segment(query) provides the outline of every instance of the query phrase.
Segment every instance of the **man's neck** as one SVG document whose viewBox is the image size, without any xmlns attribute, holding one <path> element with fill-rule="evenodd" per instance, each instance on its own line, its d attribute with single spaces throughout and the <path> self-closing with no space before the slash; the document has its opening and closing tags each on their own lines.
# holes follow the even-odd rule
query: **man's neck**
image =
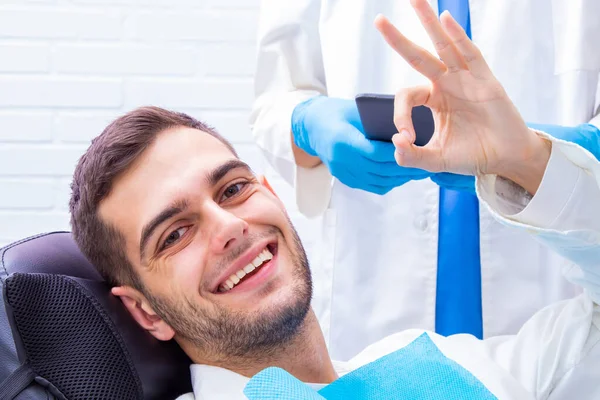
<svg viewBox="0 0 600 400">
<path fill-rule="evenodd" d="M 210 361 L 203 357 L 191 357 L 195 363 L 215 366 L 227 369 L 247 377 L 251 377 L 267 367 L 278 367 L 285 370 L 300 380 L 307 383 L 330 383 L 335 380 L 337 376 L 327 350 L 323 335 L 315 315 L 311 308 L 296 336 L 276 351 L 264 352 L 262 356 L 257 357 L 252 360 L 243 360 L 231 359 L 215 361 Z"/>
</svg>

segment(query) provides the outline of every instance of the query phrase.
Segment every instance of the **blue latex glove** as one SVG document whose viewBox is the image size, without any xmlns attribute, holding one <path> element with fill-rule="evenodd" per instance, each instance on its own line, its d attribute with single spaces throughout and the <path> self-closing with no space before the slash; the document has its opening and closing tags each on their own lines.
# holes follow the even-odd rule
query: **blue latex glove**
<svg viewBox="0 0 600 400">
<path fill-rule="evenodd" d="M 577 144 L 592 153 L 596 159 L 600 160 L 600 130 L 595 126 L 591 124 L 582 124 L 572 127 L 568 127 L 556 125 L 533 124 L 529 123 L 528 127 L 545 132 L 554 137 L 560 139 Z"/>
<path fill-rule="evenodd" d="M 365 137 L 358 110 L 354 101 L 323 96 L 317 96 L 297 105 L 292 114 L 292 132 L 295 144 L 307 153 L 319 157 L 329 170 L 331 174 L 347 186 L 382 195 L 411 180 L 425 179 L 432 174 L 422 170 L 402 167 L 397 164 L 394 157 L 395 149 L 393 143 L 369 140 Z"/>
<path fill-rule="evenodd" d="M 600 130 L 592 124 L 583 124 L 573 127 L 568 127 L 556 125 L 533 124 L 529 122 L 528 127 L 543 131 L 556 138 L 574 143 L 584 148 L 594 155 L 600 161 Z M 475 192 L 474 185 L 475 177 L 448 173 L 439 173 L 431 175 L 431 180 L 435 182 L 440 186 L 445 188 L 466 191 Z"/>
<path fill-rule="evenodd" d="M 431 180 L 436 183 L 441 187 L 446 189 L 450 189 L 475 193 L 475 177 L 468 175 L 462 175 L 451 173 L 444 172 L 442 173 L 436 173 L 431 176 Z"/>
</svg>

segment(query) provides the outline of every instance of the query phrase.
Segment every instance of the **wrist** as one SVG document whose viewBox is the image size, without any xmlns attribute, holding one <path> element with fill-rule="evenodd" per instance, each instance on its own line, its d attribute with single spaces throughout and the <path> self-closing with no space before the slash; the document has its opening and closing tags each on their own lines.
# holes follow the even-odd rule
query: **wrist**
<svg viewBox="0 0 600 400">
<path fill-rule="evenodd" d="M 298 149 L 311 156 L 317 156 L 317 154 L 311 145 L 309 136 L 310 132 L 310 128 L 306 123 L 310 108 L 313 103 L 322 96 L 315 96 L 296 105 L 296 106 L 292 112 L 291 119 L 292 142 Z"/>
<path fill-rule="evenodd" d="M 318 156 L 314 156 L 308 153 L 298 146 L 295 142 L 294 137 L 292 132 L 291 138 L 292 146 L 292 151 L 294 158 L 295 163 L 297 166 L 310 169 L 315 167 L 321 164 L 321 160 Z"/>
<path fill-rule="evenodd" d="M 501 162 L 497 170 L 493 172 L 495 174 L 511 181 L 522 187 L 532 195 L 536 193 L 542 181 L 550 156 L 552 147 L 552 143 L 530 130 L 529 140 L 524 141 L 525 145 L 511 155 L 507 162 Z M 517 155 L 516 159 L 513 155 Z"/>
</svg>

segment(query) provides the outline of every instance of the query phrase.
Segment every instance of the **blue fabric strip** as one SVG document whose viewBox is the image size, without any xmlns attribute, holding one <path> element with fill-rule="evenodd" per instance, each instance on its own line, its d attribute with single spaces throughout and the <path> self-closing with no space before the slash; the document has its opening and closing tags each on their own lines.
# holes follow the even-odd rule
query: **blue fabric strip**
<svg viewBox="0 0 600 400">
<path fill-rule="evenodd" d="M 483 337 L 481 294 L 481 281 L 479 219 L 479 205 L 477 197 L 473 193 L 440 188 L 439 213 L 438 256 L 435 329 L 437 333 L 446 336 L 458 333 L 469 333 L 479 338 Z M 471 38 L 469 5 L 467 0 L 438 0 L 439 11 L 448 10 Z"/>
<path fill-rule="evenodd" d="M 398 350 L 361 367 L 345 375 L 317 392 L 284 370 L 272 367 L 264 370 L 253 376 L 244 389 L 244 393 L 249 400 L 346 400 L 350 399 L 363 400 L 403 400 L 407 399 L 418 400 L 498 400 L 495 396 L 474 376 L 459 364 L 445 356 L 437 347 L 425 332 L 408 345 Z"/>
</svg>

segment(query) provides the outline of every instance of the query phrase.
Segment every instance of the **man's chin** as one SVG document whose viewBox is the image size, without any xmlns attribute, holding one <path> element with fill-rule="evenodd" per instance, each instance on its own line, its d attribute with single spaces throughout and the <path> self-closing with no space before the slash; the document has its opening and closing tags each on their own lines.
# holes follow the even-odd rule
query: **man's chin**
<svg viewBox="0 0 600 400">
<path fill-rule="evenodd" d="M 290 342 L 301 330 L 307 317 L 310 306 L 310 301 L 297 296 L 293 297 L 282 294 L 282 297 L 276 302 L 270 304 L 265 308 L 259 310 L 253 314 L 259 317 L 253 321 L 254 339 L 252 345 L 253 350 L 259 351 L 274 350 Z"/>
<path fill-rule="evenodd" d="M 238 296 L 234 293 L 231 293 L 231 298 L 224 301 L 220 304 L 230 311 L 232 315 L 243 315 L 250 320 L 262 318 L 266 320 L 274 320 L 278 318 L 278 314 L 283 313 L 287 309 L 298 307 L 302 308 L 306 301 L 303 297 L 307 294 L 292 285 L 286 285 L 276 282 L 270 282 L 260 290 L 250 294 L 245 293 Z"/>
</svg>

